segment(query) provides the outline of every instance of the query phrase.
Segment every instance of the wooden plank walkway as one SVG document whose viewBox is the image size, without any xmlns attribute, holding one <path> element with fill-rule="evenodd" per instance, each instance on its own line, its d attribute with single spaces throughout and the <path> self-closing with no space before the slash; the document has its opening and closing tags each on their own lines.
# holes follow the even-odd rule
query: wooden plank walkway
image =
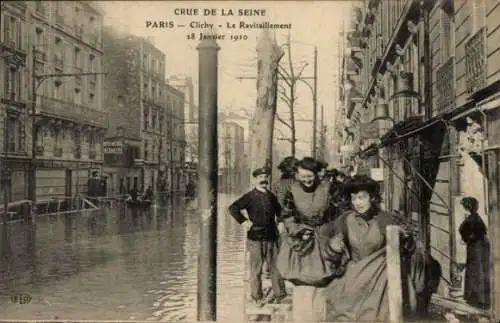
<svg viewBox="0 0 500 323">
<path fill-rule="evenodd" d="M 246 315 L 248 321 L 268 321 L 289 322 L 293 321 L 292 316 L 292 298 L 293 284 L 286 282 L 287 297 L 278 304 L 269 303 L 273 295 L 271 287 L 271 279 L 263 279 L 263 289 L 265 297 L 262 306 L 258 306 L 252 303 L 249 292 L 248 279 L 245 279 L 245 299 L 246 297 L 245 306 Z"/>
</svg>

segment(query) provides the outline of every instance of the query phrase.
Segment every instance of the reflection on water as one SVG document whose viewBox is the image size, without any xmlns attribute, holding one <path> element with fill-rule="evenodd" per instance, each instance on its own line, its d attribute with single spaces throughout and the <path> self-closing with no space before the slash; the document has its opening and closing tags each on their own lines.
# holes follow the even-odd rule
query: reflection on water
<svg viewBox="0 0 500 323">
<path fill-rule="evenodd" d="M 19 222 L 0 227 L 0 290 L 2 297 L 0 301 L 1 319 L 35 319 L 143 320 L 196 321 L 197 258 L 199 247 L 199 230 L 197 213 L 192 210 L 186 210 L 183 201 L 178 201 L 173 207 L 153 208 L 147 212 L 137 212 L 124 208 L 110 209 L 84 213 L 37 218 L 36 223 L 30 224 Z M 244 263 L 244 236 L 240 229 L 224 211 L 229 201 L 226 197 L 220 201 L 218 299 L 218 319 L 240 320 L 243 306 L 242 298 Z M 33 298 L 30 304 L 13 304 L 9 302 L 11 294 L 29 293 Z"/>
</svg>

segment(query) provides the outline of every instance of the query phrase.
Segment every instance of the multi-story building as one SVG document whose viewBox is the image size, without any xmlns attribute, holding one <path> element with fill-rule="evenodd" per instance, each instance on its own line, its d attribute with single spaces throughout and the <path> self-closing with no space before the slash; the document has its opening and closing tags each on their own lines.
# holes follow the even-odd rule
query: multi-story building
<svg viewBox="0 0 500 323">
<path fill-rule="evenodd" d="M 191 77 L 177 76 L 170 76 L 167 83 L 183 92 L 184 92 L 184 116 L 185 134 L 184 132 L 185 140 L 185 154 L 184 152 L 185 159 L 183 171 L 185 176 L 184 181 L 186 183 L 190 182 L 195 184 L 197 181 L 198 153 L 198 107 L 195 102 L 194 86 Z"/>
<path fill-rule="evenodd" d="M 219 170 L 219 186 L 221 191 L 229 193 L 241 190 L 243 180 L 241 172 L 242 166 L 240 163 L 244 154 L 244 143 L 245 139 L 244 132 L 244 128 L 235 122 L 227 121 L 219 122 L 218 152 Z"/>
<path fill-rule="evenodd" d="M 166 137 L 163 141 L 165 147 L 161 150 L 166 152 L 162 158 L 165 158 L 168 172 L 166 176 L 167 190 L 182 194 L 185 190 L 186 180 L 184 172 L 186 145 L 185 114 L 185 93 L 174 87 L 166 84 L 165 88 L 167 107 L 166 121 L 164 125 Z"/>
<path fill-rule="evenodd" d="M 354 154 L 356 163 L 383 170 L 385 191 L 384 204 L 387 209 L 399 211 L 415 222 L 420 229 L 420 236 L 429 252 L 441 263 L 445 280 L 441 281 L 439 293 L 454 296 L 463 288 L 463 276 L 459 270 L 466 261 L 465 252 L 458 229 L 464 218 L 464 212 L 459 203 L 464 196 L 474 196 L 479 202 L 479 212 L 487 226 L 494 246 L 500 229 L 500 222 L 495 215 L 499 213 L 498 196 L 500 179 L 498 169 L 500 135 L 499 135 L 500 45 L 498 41 L 500 33 L 500 7 L 497 2 L 484 0 L 458 1 L 447 0 L 437 1 L 385 1 L 369 0 L 364 3 L 347 38 L 348 47 L 356 48 L 355 55 L 351 49 L 350 57 L 358 57 L 362 63 L 356 73 L 362 76 L 361 82 L 351 81 L 349 88 L 358 88 L 362 94 L 359 104 L 347 105 L 343 128 L 356 125 L 358 113 L 362 122 L 370 122 L 371 127 L 360 127 L 365 131 L 353 130 Z M 499 279 L 500 265 L 497 249 L 493 249 L 493 281 Z M 500 313 L 499 285 L 493 284 L 493 313 Z M 380 142 L 365 142 L 374 135 L 365 133 L 366 128 L 379 133 Z"/>
<path fill-rule="evenodd" d="M 102 75 L 83 75 L 83 73 L 101 73 L 103 52 L 101 43 L 102 11 L 92 2 L 76 1 L 69 4 L 53 1 L 17 1 L 13 2 L 2 2 L 1 21 L 2 65 L 2 113 L 6 131 L 7 152 L 10 157 L 5 158 L 12 175 L 9 195 L 12 200 L 30 196 L 27 185 L 32 184 L 27 174 L 29 165 L 36 164 L 36 190 L 31 191 L 40 199 L 85 194 L 87 189 L 87 180 L 91 171 L 101 169 L 103 159 L 102 150 L 102 140 L 106 125 L 106 116 L 102 108 Z M 32 120 L 27 116 L 35 96 L 36 102 L 35 156 L 31 155 L 33 142 Z"/>
<path fill-rule="evenodd" d="M 155 47 L 153 40 L 127 34 L 123 35 L 116 32 L 111 28 L 105 27 L 103 34 L 105 57 L 105 68 L 109 73 L 105 83 L 106 96 L 105 105 L 110 113 L 110 125 L 106 140 L 106 145 L 116 150 L 116 146 L 123 147 L 123 161 L 127 160 L 127 166 L 116 162 L 106 165 L 105 171 L 108 178 L 112 178 L 112 187 L 118 188 L 124 186 L 123 191 L 127 191 L 135 186 L 139 188 L 151 186 L 154 191 L 158 188 L 161 171 L 160 165 L 164 139 L 165 123 L 167 111 L 165 96 L 165 54 Z"/>
</svg>

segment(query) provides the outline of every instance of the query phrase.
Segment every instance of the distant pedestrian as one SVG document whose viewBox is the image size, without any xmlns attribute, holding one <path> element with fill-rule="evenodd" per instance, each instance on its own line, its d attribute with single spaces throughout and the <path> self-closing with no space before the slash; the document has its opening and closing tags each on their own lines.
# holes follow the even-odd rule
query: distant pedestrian
<svg viewBox="0 0 500 323">
<path fill-rule="evenodd" d="M 461 204 L 468 214 L 466 218 L 462 223 L 459 228 L 460 235 L 467 246 L 467 250 L 465 274 L 464 298 L 467 303 L 473 306 L 485 309 L 489 308 L 490 304 L 490 244 L 487 235 L 487 229 L 485 224 L 478 213 L 478 201 L 473 197 L 465 197 L 461 200 Z"/>
<path fill-rule="evenodd" d="M 327 171 L 328 163 L 324 162 L 325 161 L 318 160 L 318 178 L 322 181 L 323 181 L 327 180 L 326 173 L 327 175 Z"/>
<path fill-rule="evenodd" d="M 275 182 L 272 186 L 272 191 L 276 196 L 281 205 L 283 205 L 283 201 L 286 193 L 289 189 L 291 184 L 294 183 L 295 179 L 296 168 L 299 160 L 292 156 L 289 156 L 282 160 L 282 161 L 277 168 L 281 171 L 281 176 L 279 180 Z"/>
<path fill-rule="evenodd" d="M 276 268 L 275 263 L 278 247 L 278 233 L 275 218 L 281 212 L 281 207 L 275 195 L 268 190 L 270 170 L 265 168 L 260 168 L 253 171 L 252 175 L 255 181 L 255 188 L 238 199 L 229 206 L 229 211 L 232 217 L 241 224 L 245 226 L 247 230 L 247 250 L 249 253 L 250 281 L 251 297 L 255 305 L 260 305 L 263 299 L 262 280 L 263 265 L 266 263 L 271 273 L 272 287 L 275 297 L 276 302 L 281 301 L 286 295 L 284 282 Z M 248 220 L 241 212 L 245 209 L 248 215 Z"/>
</svg>

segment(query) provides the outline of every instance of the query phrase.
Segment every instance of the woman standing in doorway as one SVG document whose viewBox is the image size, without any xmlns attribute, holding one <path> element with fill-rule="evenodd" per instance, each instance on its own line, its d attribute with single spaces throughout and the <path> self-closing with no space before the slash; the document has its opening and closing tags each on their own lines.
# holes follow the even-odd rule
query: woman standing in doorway
<svg viewBox="0 0 500 323">
<path fill-rule="evenodd" d="M 485 309 L 489 308 L 490 304 L 490 245 L 487 236 L 487 229 L 485 224 L 478 214 L 478 201 L 473 197 L 465 197 L 461 200 L 461 204 L 467 213 L 467 216 L 460 226 L 459 232 L 463 240 L 467 246 L 467 250 L 465 276 L 464 297 L 465 301 L 473 306 Z"/>
</svg>

